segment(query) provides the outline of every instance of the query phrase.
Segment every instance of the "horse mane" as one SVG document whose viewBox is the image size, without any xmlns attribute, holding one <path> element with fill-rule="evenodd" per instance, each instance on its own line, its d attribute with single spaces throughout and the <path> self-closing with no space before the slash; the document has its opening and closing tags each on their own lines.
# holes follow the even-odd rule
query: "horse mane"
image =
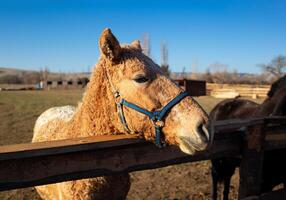
<svg viewBox="0 0 286 200">
<path fill-rule="evenodd" d="M 272 115 L 277 116 L 285 116 L 286 114 L 286 91 L 285 93 L 286 87 L 286 82 L 285 84 L 281 86 L 277 92 L 276 93 L 278 94 L 274 94 L 277 96 L 276 100 L 277 98 L 276 104 L 272 113 Z"/>
<path fill-rule="evenodd" d="M 275 81 L 271 86 L 271 87 L 267 95 L 269 98 L 273 97 L 276 92 L 282 87 L 286 84 L 286 75 L 284 75 L 284 76 Z"/>
<path fill-rule="evenodd" d="M 277 80 L 272 84 L 270 89 L 267 95 L 267 97 L 256 111 L 254 115 L 254 116 L 259 117 L 267 116 L 272 115 L 272 116 L 279 115 L 285 115 L 286 113 L 286 92 L 285 94 L 286 86 L 286 75 Z"/>
</svg>

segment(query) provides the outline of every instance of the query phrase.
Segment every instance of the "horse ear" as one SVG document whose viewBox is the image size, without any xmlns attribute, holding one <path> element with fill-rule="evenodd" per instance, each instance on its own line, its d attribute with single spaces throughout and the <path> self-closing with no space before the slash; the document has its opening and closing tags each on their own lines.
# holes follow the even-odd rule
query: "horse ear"
<svg viewBox="0 0 286 200">
<path fill-rule="evenodd" d="M 136 40 L 132 42 L 131 45 L 131 46 L 140 51 L 142 51 L 142 48 L 139 40 Z"/>
<path fill-rule="evenodd" d="M 102 33 L 100 37 L 99 44 L 100 49 L 102 54 L 107 58 L 113 62 L 116 62 L 120 57 L 121 48 L 119 43 L 115 36 L 112 33 L 110 29 L 106 28 Z"/>
</svg>

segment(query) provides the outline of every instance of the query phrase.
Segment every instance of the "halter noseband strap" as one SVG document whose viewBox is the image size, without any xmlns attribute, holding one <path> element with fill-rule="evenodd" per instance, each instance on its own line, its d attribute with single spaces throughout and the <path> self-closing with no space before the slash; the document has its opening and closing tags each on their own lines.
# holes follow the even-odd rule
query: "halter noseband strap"
<svg viewBox="0 0 286 200">
<path fill-rule="evenodd" d="M 156 140 L 155 138 L 156 145 L 160 148 L 164 146 L 166 145 L 161 140 L 162 127 L 164 127 L 164 123 L 162 120 L 170 109 L 178 103 L 183 99 L 189 95 L 186 91 L 181 93 L 178 95 L 160 110 L 159 110 L 152 112 L 138 106 L 123 99 L 120 100 L 120 94 L 119 92 L 112 83 L 111 78 L 107 70 L 106 71 L 106 76 L 110 86 L 115 98 L 115 102 L 117 106 L 120 120 L 124 127 L 127 132 L 132 134 L 135 133 L 134 131 L 129 128 L 126 120 L 124 115 L 123 106 L 126 106 L 148 116 L 152 121 L 155 128 L 155 132 Z"/>
<path fill-rule="evenodd" d="M 183 99 L 189 95 L 186 91 L 181 93 L 172 100 L 160 110 L 159 110 L 152 112 L 149 111 L 134 104 L 129 102 L 124 99 L 121 99 L 121 101 L 117 103 L 118 111 L 121 122 L 126 130 L 130 133 L 134 133 L 134 131 L 130 130 L 126 121 L 123 110 L 123 106 L 126 106 L 148 116 L 152 121 L 155 128 L 156 139 L 156 145 L 161 148 L 162 147 L 166 145 L 161 141 L 162 126 L 163 127 L 164 127 L 164 123 L 162 120 L 170 109 L 178 103 Z"/>
</svg>

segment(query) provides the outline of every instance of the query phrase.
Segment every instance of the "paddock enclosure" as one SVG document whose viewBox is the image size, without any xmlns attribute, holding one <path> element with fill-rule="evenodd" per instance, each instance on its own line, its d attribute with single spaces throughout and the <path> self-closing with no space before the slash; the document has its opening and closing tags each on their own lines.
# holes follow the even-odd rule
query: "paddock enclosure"
<svg viewBox="0 0 286 200">
<path fill-rule="evenodd" d="M 207 89 L 206 94 L 209 95 L 216 97 L 221 97 L 222 99 L 225 95 L 226 97 L 228 93 L 236 93 L 240 96 L 242 97 L 255 98 L 265 98 L 270 88 L 270 85 L 261 85 L 239 84 L 235 84 L 237 85 L 231 84 L 223 84 L 207 83 L 206 86 Z"/>
<path fill-rule="evenodd" d="M 31 143 L 4 146 L 0 147 L 0 189 L 5 190 L 32 186 L 66 180 L 112 174 L 122 172 L 131 172 L 132 186 L 127 199 L 209 199 L 210 186 L 202 181 L 209 182 L 209 159 L 227 155 L 243 155 L 243 164 L 241 170 L 239 198 L 242 199 L 249 196 L 260 196 L 260 191 L 259 185 L 261 168 L 260 162 L 264 151 L 286 147 L 286 121 L 284 117 L 258 118 L 243 120 L 220 121 L 215 123 L 212 128 L 216 135 L 212 148 L 193 156 L 188 156 L 182 153 L 177 148 L 170 146 L 159 150 L 153 143 L 129 136 L 119 136 L 83 138 L 69 140 L 29 144 Z M 248 129 L 252 127 L 260 127 L 264 126 L 262 130 L 265 135 L 265 140 L 261 141 L 261 149 L 252 149 L 248 148 L 245 141 L 239 141 L 237 135 L 242 134 L 247 135 Z M 39 199 L 32 188 L 26 189 L 5 191 L 0 193 L 0 199 Z M 26 105 L 21 105 L 19 109 L 12 106 L 6 109 L 5 105 L 9 105 L 11 100 L 0 95 L 0 109 L 9 115 L 9 109 L 16 109 L 23 110 Z M 210 110 L 211 106 L 208 97 L 202 97 L 197 99 L 206 110 Z M 283 200 L 282 191 L 278 191 L 272 194 L 262 195 L 259 199 L 271 199 L 271 195 L 279 195 Z M 32 98 L 33 93 L 27 92 L 26 94 L 20 93 L 22 98 Z M 238 189 L 237 186 L 233 185 L 231 198 L 235 199 L 236 195 L 234 191 Z M 160 185 L 162 194 L 158 194 L 154 185 Z M 37 105 L 30 101 L 31 108 L 25 108 L 25 113 Z M 214 106 L 220 100 L 212 99 Z M 155 184 L 151 179 L 161 178 Z M 3 138 L 4 131 L 2 128 L 0 137 Z M 19 133 L 22 125 L 16 129 Z M 24 139 L 18 142 L 29 142 Z M 6 137 L 9 137 L 9 133 L 5 132 Z M 172 192 L 164 194 L 167 190 Z M 32 116 L 37 114 L 32 112 Z M 32 122 L 33 117 L 29 118 Z M 68 96 L 73 94 L 65 94 Z"/>
</svg>

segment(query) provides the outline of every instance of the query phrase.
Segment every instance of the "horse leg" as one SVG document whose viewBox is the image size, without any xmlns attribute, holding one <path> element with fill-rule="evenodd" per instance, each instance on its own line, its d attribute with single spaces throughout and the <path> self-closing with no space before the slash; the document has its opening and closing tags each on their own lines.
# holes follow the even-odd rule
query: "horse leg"
<svg viewBox="0 0 286 200">
<path fill-rule="evenodd" d="M 214 168 L 212 166 L 211 170 L 212 182 L 211 198 L 213 200 L 217 200 L 217 192 L 218 178 L 217 174 Z"/>
<path fill-rule="evenodd" d="M 231 176 L 227 176 L 226 178 L 225 176 L 224 183 L 224 187 L 223 196 L 223 200 L 228 200 L 229 197 L 230 185 Z"/>
</svg>

